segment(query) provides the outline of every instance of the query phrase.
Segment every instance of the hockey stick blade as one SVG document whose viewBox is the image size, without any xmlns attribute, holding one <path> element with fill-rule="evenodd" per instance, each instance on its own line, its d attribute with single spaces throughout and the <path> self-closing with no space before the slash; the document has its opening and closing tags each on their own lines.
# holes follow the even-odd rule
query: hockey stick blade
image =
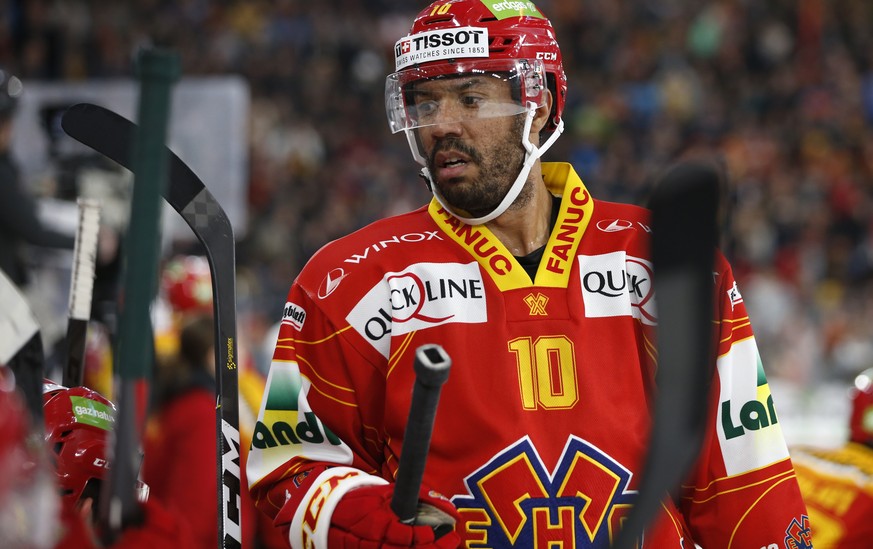
<svg viewBox="0 0 873 549">
<path fill-rule="evenodd" d="M 69 387 L 81 386 L 84 381 L 84 359 L 87 336 L 87 328 L 90 317 L 96 262 L 99 226 L 100 206 L 96 200 L 78 199 L 79 219 L 75 243 L 69 302 L 69 311 L 66 342 L 67 346 L 66 360 L 62 373 L 62 385 Z"/>
<path fill-rule="evenodd" d="M 404 436 L 394 492 L 392 497 L 391 508 L 404 524 L 415 524 L 420 489 L 431 440 L 432 430 L 442 386 L 448 378 L 451 360 L 443 348 L 437 344 L 426 344 L 416 348 L 414 367 L 416 375 L 407 423 Z"/>
<path fill-rule="evenodd" d="M 219 464 L 221 475 L 218 486 L 220 543 L 225 547 L 239 547 L 241 542 L 240 491 L 240 443 L 238 409 L 237 352 L 235 306 L 235 243 L 232 227 L 224 210 L 198 177 L 175 153 L 168 149 L 169 183 L 165 190 L 164 198 L 183 218 L 204 247 L 211 270 L 215 324 L 215 346 L 218 420 L 217 425 Z M 61 126 L 67 134 L 129 170 L 132 168 L 131 149 L 137 125 L 107 108 L 87 103 L 81 103 L 68 108 L 62 117 Z"/>
<path fill-rule="evenodd" d="M 713 267 L 718 239 L 717 220 L 719 197 L 719 174 L 709 166 L 697 163 L 685 163 L 673 167 L 658 184 L 649 203 L 652 214 L 652 254 L 654 293 L 658 305 L 657 346 L 658 351 L 657 386 L 648 454 L 642 470 L 638 499 L 624 522 L 614 548 L 627 549 L 634 547 L 659 510 L 664 499 L 674 495 L 697 458 L 703 438 L 708 414 L 707 405 L 714 365 L 712 320 L 713 312 Z"/>
</svg>

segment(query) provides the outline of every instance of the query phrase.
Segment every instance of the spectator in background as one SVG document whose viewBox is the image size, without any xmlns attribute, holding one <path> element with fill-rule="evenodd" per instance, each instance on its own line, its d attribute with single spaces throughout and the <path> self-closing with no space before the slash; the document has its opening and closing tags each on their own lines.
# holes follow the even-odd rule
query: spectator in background
<svg viewBox="0 0 873 549">
<path fill-rule="evenodd" d="M 213 549 L 217 544 L 217 519 L 216 409 L 215 352 L 214 346 L 215 332 L 212 311 L 212 289 L 208 262 L 204 256 L 180 255 L 170 259 L 163 268 L 161 279 L 161 318 L 156 327 L 156 369 L 144 439 L 143 479 L 150 485 L 152 496 L 171 509 L 189 525 L 195 538 L 193 548 Z M 252 427 L 246 428 L 243 417 L 256 415 L 258 411 L 249 409 L 249 400 L 257 407 L 263 388 L 263 377 L 240 355 L 238 372 L 241 445 L 241 485 L 245 486 L 245 463 Z M 272 527 L 268 517 L 256 511 L 247 490 L 241 490 L 243 547 L 280 547 L 281 533 Z"/>
<path fill-rule="evenodd" d="M 782 2 L 693 2 L 548 0 L 558 35 L 567 37 L 563 53 L 569 83 L 565 136 L 545 155 L 570 160 L 594 194 L 608 200 L 639 203 L 655 172 L 689 149 L 711 151 L 727 160 L 734 212 L 724 246 L 742 288 L 759 273 L 794 305 L 770 327 L 769 314 L 759 323 L 761 356 L 774 375 L 812 390 L 832 379 L 842 383 L 870 361 L 873 329 L 873 2 L 862 0 Z M 411 208 L 429 196 L 406 159 L 406 145 L 391 138 L 380 115 L 385 67 L 391 66 L 394 40 L 421 5 L 404 0 L 291 2 L 95 2 L 68 0 L 61 2 L 13 2 L 0 20 L 0 61 L 22 78 L 69 82 L 133 76 L 132 53 L 144 41 L 179 50 L 185 78 L 232 74 L 244 77 L 251 91 L 247 227 L 238 227 L 238 302 L 241 308 L 272 322 L 279 316 L 289 280 L 321 245 L 376 219 Z M 241 333 L 249 328 L 241 316 Z"/>
<path fill-rule="evenodd" d="M 18 169 L 10 151 L 13 127 L 12 118 L 18 101 L 23 89 L 21 81 L 15 76 L 0 68 L 0 251 L 0 267 L 16 285 L 23 289 L 27 284 L 29 279 L 24 244 L 48 247 L 70 249 L 74 248 L 75 236 L 60 233 L 44 225 L 37 215 L 36 204 L 33 198 L 21 184 Z"/>
<path fill-rule="evenodd" d="M 837 449 L 825 449 L 810 447 L 794 447 L 791 453 L 800 486 L 809 512 L 815 547 L 822 549 L 855 549 L 869 546 L 873 537 L 873 523 L 870 519 L 873 514 L 873 367 L 859 374 L 851 391 L 852 404 L 849 441 Z"/>
<path fill-rule="evenodd" d="M 215 390 L 213 350 L 213 324 L 211 316 L 200 314 L 182 319 L 177 352 L 172 356 L 159 357 L 152 387 L 151 403 L 143 443 L 144 456 L 142 475 L 144 482 L 150 486 L 151 495 L 187 523 L 195 539 L 194 548 L 213 548 L 218 546 L 216 490 L 217 484 L 215 408 Z"/>
</svg>

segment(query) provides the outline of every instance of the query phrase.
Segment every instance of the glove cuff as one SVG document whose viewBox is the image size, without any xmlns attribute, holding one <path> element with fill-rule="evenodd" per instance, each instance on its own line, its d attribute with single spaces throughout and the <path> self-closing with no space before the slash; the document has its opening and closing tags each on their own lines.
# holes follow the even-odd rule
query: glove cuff
<svg viewBox="0 0 873 549">
<path fill-rule="evenodd" d="M 350 467 L 332 467 L 322 472 L 317 476 L 304 496 L 292 520 L 289 532 L 289 541 L 292 548 L 297 549 L 309 548 L 320 549 L 328 549 L 328 533 L 333 512 L 338 502 L 348 491 L 365 486 L 389 484 L 386 480 Z"/>
</svg>

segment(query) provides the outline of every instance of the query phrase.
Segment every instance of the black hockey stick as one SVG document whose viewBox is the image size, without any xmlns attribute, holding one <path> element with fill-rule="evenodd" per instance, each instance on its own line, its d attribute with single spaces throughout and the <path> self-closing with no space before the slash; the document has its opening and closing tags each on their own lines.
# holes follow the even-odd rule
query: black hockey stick
<svg viewBox="0 0 873 549">
<path fill-rule="evenodd" d="M 84 382 L 84 359 L 87 336 L 87 331 L 90 314 L 96 264 L 100 211 L 98 202 L 94 200 L 78 199 L 79 220 L 74 248 L 74 253 L 69 302 L 69 311 L 66 340 L 67 348 L 66 359 L 62 373 L 62 385 L 69 387 L 81 386 Z"/>
<path fill-rule="evenodd" d="M 420 489 L 430 444 L 433 425 L 442 386 L 448 378 L 451 360 L 443 348 L 437 344 L 425 344 L 416 349 L 414 366 L 416 377 L 401 452 L 395 487 L 391 503 L 391 508 L 404 524 L 414 524 L 416 520 Z"/>
<path fill-rule="evenodd" d="M 662 502 L 668 495 L 675 496 L 680 484 L 696 460 L 702 443 L 707 421 L 711 381 L 714 374 L 713 309 L 713 267 L 718 237 L 719 174 L 709 166 L 686 162 L 671 169 L 656 187 L 649 205 L 652 211 L 652 256 L 654 289 L 658 307 L 657 344 L 658 353 L 657 386 L 648 454 L 642 472 L 638 499 L 624 523 L 614 546 L 618 549 L 632 549 L 658 513 Z"/>
<path fill-rule="evenodd" d="M 39 324 L 30 307 L 26 298 L 4 272 L 0 270 L 0 364 L 6 364 L 14 374 L 17 389 L 22 395 L 30 413 L 31 420 L 30 433 L 41 442 L 44 429 L 43 422 L 43 410 L 42 385 L 44 376 L 45 360 Z"/>
<path fill-rule="evenodd" d="M 217 391 L 217 408 L 218 462 L 221 475 L 218 481 L 219 537 L 223 547 L 239 547 L 241 543 L 240 492 L 240 437 L 239 433 L 235 295 L 235 243 L 232 226 L 223 208 L 191 169 L 169 149 L 169 184 L 165 190 L 164 198 L 185 220 L 205 249 L 211 271 L 215 325 L 215 348 Z M 126 168 L 131 170 L 130 148 L 136 128 L 134 123 L 107 109 L 93 104 L 82 103 L 71 107 L 63 114 L 62 127 L 67 134 Z"/>
</svg>

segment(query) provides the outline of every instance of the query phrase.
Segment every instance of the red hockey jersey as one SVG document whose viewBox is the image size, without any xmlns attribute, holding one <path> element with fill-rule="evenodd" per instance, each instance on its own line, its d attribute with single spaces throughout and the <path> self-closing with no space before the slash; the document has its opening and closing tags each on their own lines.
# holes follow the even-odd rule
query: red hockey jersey
<svg viewBox="0 0 873 549">
<path fill-rule="evenodd" d="M 809 511 L 812 522 L 813 539 L 818 548 L 843 549 L 861 549 L 873 545 L 873 454 L 873 449 L 863 445 L 851 442 L 842 447 L 834 449 L 793 448 L 791 453 L 795 464 L 799 483 Z"/>
<path fill-rule="evenodd" d="M 486 227 L 465 225 L 433 201 L 428 207 L 378 222 L 324 247 L 308 263 L 290 290 L 248 462 L 248 479 L 258 506 L 289 527 L 293 547 L 325 547 L 332 508 L 349 488 L 393 480 L 397 470 L 414 379 L 414 351 L 424 343 L 439 343 L 454 361 L 449 378 L 443 388 L 424 477 L 425 485 L 450 497 L 463 519 L 456 527 L 468 547 L 549 547 L 562 540 L 565 547 L 608 547 L 635 498 L 649 430 L 654 383 L 656 307 L 650 278 L 648 211 L 638 207 L 594 200 L 568 163 L 543 163 L 543 175 L 551 193 L 562 198 L 559 214 L 533 282 L 517 261 Z M 810 548 L 808 521 L 742 299 L 725 259 L 718 257 L 715 274 L 718 356 L 709 432 L 702 458 L 681 502 L 665 501 L 662 516 L 645 538 L 644 547 L 693 547 L 692 539 L 705 548 Z"/>
</svg>

